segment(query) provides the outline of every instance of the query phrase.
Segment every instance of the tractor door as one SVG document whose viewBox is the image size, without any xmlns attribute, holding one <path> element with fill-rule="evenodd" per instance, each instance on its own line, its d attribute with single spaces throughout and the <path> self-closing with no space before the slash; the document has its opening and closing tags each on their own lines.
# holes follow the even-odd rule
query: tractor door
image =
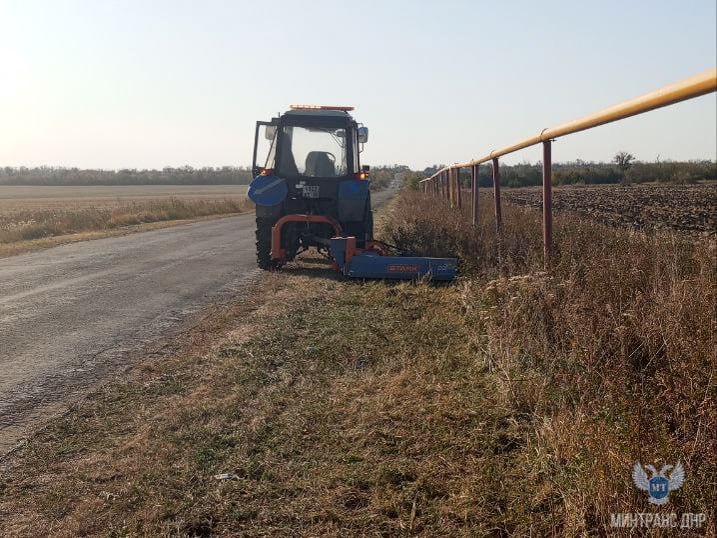
<svg viewBox="0 0 717 538">
<path fill-rule="evenodd" d="M 275 168 L 275 161 L 278 130 L 276 123 L 258 121 L 256 125 L 252 166 L 252 171 L 253 177 L 258 176 L 263 170 Z"/>
</svg>

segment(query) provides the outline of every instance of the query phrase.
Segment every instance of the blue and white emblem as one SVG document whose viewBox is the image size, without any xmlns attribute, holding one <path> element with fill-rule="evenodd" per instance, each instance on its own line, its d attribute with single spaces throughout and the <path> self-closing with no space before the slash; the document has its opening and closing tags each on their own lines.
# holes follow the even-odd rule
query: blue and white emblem
<svg viewBox="0 0 717 538">
<path fill-rule="evenodd" d="M 638 489 L 649 492 L 649 502 L 653 504 L 660 505 L 667 503 L 670 492 L 679 489 L 683 484 L 685 477 L 685 473 L 683 465 L 679 461 L 676 466 L 668 465 L 663 466 L 659 472 L 651 465 L 644 465 L 645 470 L 640 463 L 636 462 L 633 467 L 632 476 L 634 482 Z M 668 479 L 664 474 L 671 469 L 673 469 Z M 652 475 L 649 479 L 645 469 L 649 470 Z"/>
</svg>

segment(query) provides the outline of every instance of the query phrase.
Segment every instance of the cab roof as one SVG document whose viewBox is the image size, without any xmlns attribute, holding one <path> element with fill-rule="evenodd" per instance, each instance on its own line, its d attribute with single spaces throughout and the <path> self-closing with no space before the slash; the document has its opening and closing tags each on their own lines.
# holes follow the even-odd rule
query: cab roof
<svg viewBox="0 0 717 538">
<path fill-rule="evenodd" d="M 283 113 L 282 116 L 303 116 L 326 117 L 353 118 L 347 111 L 337 110 L 313 109 L 298 109 L 296 110 L 289 110 Z"/>
</svg>

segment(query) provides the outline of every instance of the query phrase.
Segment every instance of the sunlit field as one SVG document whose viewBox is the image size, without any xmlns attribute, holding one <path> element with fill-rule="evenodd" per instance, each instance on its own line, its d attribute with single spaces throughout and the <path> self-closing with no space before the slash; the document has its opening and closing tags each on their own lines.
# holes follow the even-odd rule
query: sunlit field
<svg viewBox="0 0 717 538">
<path fill-rule="evenodd" d="M 107 230 L 139 224 L 245 212 L 252 208 L 246 196 L 246 186 L 223 186 L 209 185 L 187 186 L 148 185 L 144 186 L 100 186 L 94 187 L 76 186 L 0 186 L 0 243 L 10 243 L 83 232 Z"/>
</svg>

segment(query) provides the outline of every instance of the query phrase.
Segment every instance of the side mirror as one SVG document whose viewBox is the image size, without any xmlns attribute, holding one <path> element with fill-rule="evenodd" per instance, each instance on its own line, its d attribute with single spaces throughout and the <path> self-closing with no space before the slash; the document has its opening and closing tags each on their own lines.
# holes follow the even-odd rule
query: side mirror
<svg viewBox="0 0 717 538">
<path fill-rule="evenodd" d="M 265 139 L 269 140 L 273 140 L 275 138 L 277 130 L 277 126 L 272 125 L 268 125 L 265 127 L 265 131 L 264 133 Z"/>
<path fill-rule="evenodd" d="M 359 127 L 358 130 L 358 142 L 362 144 L 367 143 L 369 131 L 367 127 Z"/>
</svg>

